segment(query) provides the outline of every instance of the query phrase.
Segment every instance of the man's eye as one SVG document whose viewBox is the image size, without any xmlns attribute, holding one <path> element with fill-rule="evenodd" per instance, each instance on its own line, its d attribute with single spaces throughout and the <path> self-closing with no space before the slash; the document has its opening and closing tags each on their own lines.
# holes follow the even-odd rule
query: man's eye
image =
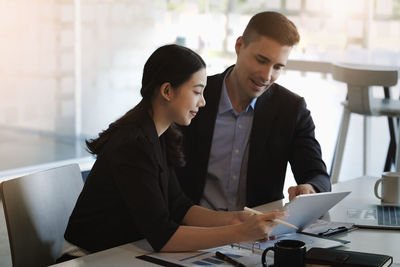
<svg viewBox="0 0 400 267">
<path fill-rule="evenodd" d="M 266 63 L 265 60 L 257 58 L 257 61 L 261 64 L 265 64 Z"/>
</svg>

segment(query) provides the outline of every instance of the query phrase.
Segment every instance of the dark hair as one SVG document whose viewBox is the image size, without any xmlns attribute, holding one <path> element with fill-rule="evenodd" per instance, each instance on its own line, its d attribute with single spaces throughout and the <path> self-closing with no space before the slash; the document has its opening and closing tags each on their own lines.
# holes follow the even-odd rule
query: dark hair
<svg viewBox="0 0 400 267">
<path fill-rule="evenodd" d="M 249 43 L 258 39 L 260 35 L 263 36 L 268 37 L 274 40 L 283 45 L 293 46 L 299 42 L 300 38 L 299 34 L 296 27 L 293 22 L 283 15 L 281 13 L 269 11 L 265 11 L 267 12 L 262 12 L 255 15 L 251 18 L 243 33 L 243 40 L 246 47 Z"/>
<path fill-rule="evenodd" d="M 120 118 L 109 125 L 108 129 L 100 133 L 98 138 L 85 141 L 89 152 L 96 155 L 100 153 L 105 144 L 109 139 L 112 133 L 117 129 L 131 123 L 136 120 L 139 109 L 152 115 L 152 110 L 151 101 L 162 84 L 166 82 L 170 83 L 172 88 L 176 88 L 190 79 L 193 74 L 206 66 L 202 58 L 192 50 L 182 46 L 172 44 L 163 46 L 154 51 L 147 61 L 144 66 L 142 80 L 142 86 L 140 92 L 143 98 L 140 103 Z M 176 125 L 172 124 L 165 133 L 166 139 L 166 144 L 167 156 L 169 164 L 176 166 L 183 166 L 185 162 L 182 145 L 183 141 L 182 133 Z"/>
</svg>

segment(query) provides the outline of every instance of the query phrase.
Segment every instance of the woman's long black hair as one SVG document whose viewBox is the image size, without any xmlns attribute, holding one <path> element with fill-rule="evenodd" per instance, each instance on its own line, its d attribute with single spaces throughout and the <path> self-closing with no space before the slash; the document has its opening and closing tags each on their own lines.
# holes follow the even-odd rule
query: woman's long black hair
<svg viewBox="0 0 400 267">
<path fill-rule="evenodd" d="M 138 109 L 142 109 L 152 114 L 152 110 L 151 101 L 156 92 L 164 82 L 169 82 L 173 88 L 177 88 L 190 79 L 193 74 L 206 66 L 202 58 L 193 51 L 185 47 L 177 45 L 165 45 L 154 51 L 147 61 L 144 66 L 142 81 L 141 94 L 143 98 L 140 103 L 120 118 L 109 125 L 108 129 L 100 133 L 98 138 L 94 139 L 86 140 L 86 144 L 89 152 L 98 155 L 114 131 L 119 128 L 134 122 Z M 177 126 L 173 123 L 165 133 L 166 139 L 166 146 L 168 161 L 172 166 L 183 166 L 185 162 L 182 146 L 182 135 Z"/>
</svg>

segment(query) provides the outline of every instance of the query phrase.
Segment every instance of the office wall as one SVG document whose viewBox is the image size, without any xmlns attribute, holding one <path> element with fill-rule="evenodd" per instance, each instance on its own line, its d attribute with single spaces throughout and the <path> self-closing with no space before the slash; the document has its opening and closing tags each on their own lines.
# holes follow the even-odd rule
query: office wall
<svg viewBox="0 0 400 267">
<path fill-rule="evenodd" d="M 163 14 L 163 4 L 157 5 L 157 1 L 148 1 L 144 0 L 128 1 L 120 0 L 116 1 L 92 0 L 83 0 L 82 5 L 82 108 L 82 134 L 94 136 L 101 130 L 104 129 L 113 121 L 135 105 L 141 98 L 139 93 L 143 66 L 145 61 L 154 49 L 166 41 L 158 39 L 160 27 L 157 28 L 157 17 Z"/>
<path fill-rule="evenodd" d="M 142 69 L 146 59 L 156 47 L 169 41 L 159 21 L 166 9 L 164 1 L 90 0 L 75 1 L 69 0 L 56 1 L 48 0 L 5 0 L 0 3 L 0 125 L 11 127 L 56 134 L 58 136 L 75 136 L 76 117 L 81 115 L 81 134 L 93 136 L 134 105 L 140 100 L 139 92 Z M 74 35 L 76 3 L 78 3 L 81 15 L 80 34 L 81 57 L 76 60 L 74 48 L 77 42 Z M 76 114 L 75 72 L 77 67 L 81 67 L 81 78 L 80 82 L 81 112 Z M 158 38 L 161 34 L 165 39 Z"/>
<path fill-rule="evenodd" d="M 58 1 L 42 0 L 43 1 L 21 0 L 0 1 L 0 124 L 9 126 L 42 131 L 55 131 L 67 135 L 73 133 L 74 109 L 74 78 L 73 69 L 74 63 L 72 54 L 74 45 L 73 36 L 73 0 Z"/>
<path fill-rule="evenodd" d="M 76 131 L 84 136 L 94 136 L 111 122 L 122 115 L 140 100 L 139 90 L 143 64 L 152 51 L 158 46 L 168 43 L 177 42 L 198 51 L 208 64 L 208 74 L 215 73 L 234 63 L 235 57 L 233 49 L 235 40 L 241 33 L 251 15 L 262 10 L 275 10 L 286 13 L 298 26 L 303 39 L 290 57 L 323 58 L 327 56 L 334 60 L 343 61 L 344 50 L 356 62 L 368 61 L 386 65 L 399 65 L 400 56 L 400 0 L 356 0 L 352 1 L 308 0 L 242 1 L 153 0 L 1 0 L 0 5 L 0 127 L 16 127 L 74 138 Z M 329 167 L 340 118 L 341 102 L 344 98 L 345 89 L 341 89 L 330 80 L 318 75 L 288 73 L 278 81 L 299 94 L 304 95 L 316 120 L 317 134 L 322 145 L 324 159 Z M 361 121 L 356 116 L 351 126 L 356 134 L 349 134 L 347 149 L 348 156 L 343 167 L 344 176 L 353 177 L 359 175 Z M 384 139 L 373 133 L 371 137 L 383 140 L 376 150 L 374 144 L 372 154 L 380 160 L 371 157 L 370 174 L 380 174 L 387 141 L 386 123 L 383 117 L 380 121 L 372 120 L 373 131 L 384 132 Z M 76 12 L 78 6 L 81 16 L 79 24 L 80 40 L 75 40 Z M 76 62 L 74 55 L 77 42 L 80 47 L 81 55 Z M 365 12 L 367 5 L 373 3 L 374 12 Z M 76 74 L 77 67 L 81 70 L 78 81 Z M 365 19 L 366 14 L 370 15 L 370 20 Z M 398 93 L 399 85 L 393 90 Z M 367 25 L 369 30 L 365 35 Z"/>
</svg>

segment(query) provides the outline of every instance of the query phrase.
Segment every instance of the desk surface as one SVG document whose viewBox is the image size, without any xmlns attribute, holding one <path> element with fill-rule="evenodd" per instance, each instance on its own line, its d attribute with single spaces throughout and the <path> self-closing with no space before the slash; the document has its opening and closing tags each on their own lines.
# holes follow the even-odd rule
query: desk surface
<svg viewBox="0 0 400 267">
<path fill-rule="evenodd" d="M 358 229 L 349 233 L 335 236 L 340 239 L 348 240 L 350 243 L 344 246 L 343 249 L 350 250 L 383 254 L 391 255 L 394 260 L 395 266 L 400 266 L 400 230 L 359 229 Z M 375 183 L 378 178 L 374 177 L 361 177 L 333 185 L 333 191 L 345 191 L 352 190 L 351 194 L 329 211 L 329 216 L 332 221 L 342 221 L 346 218 L 347 208 L 353 203 L 362 202 L 360 203 L 380 204 L 380 200 L 375 197 L 373 192 Z"/>
<path fill-rule="evenodd" d="M 394 259 L 394 266 L 400 267 L 400 251 L 399 247 L 400 241 L 400 230 L 359 229 L 354 231 L 335 236 L 338 238 L 350 241 L 350 243 L 342 247 L 341 249 L 392 255 Z M 150 248 L 146 242 L 139 241 L 131 244 L 127 244 L 83 257 L 74 260 L 52 266 L 63 267 L 94 266 L 100 267 L 105 266 L 159 266 L 135 258 L 136 256 L 148 253 Z M 353 203 L 360 201 L 367 203 L 380 203 L 373 195 L 374 184 L 377 178 L 371 177 L 361 177 L 333 185 L 333 191 L 352 191 L 352 193 L 332 209 L 330 211 L 328 216 L 334 221 L 340 221 L 344 219 L 346 215 L 347 207 Z M 279 201 L 273 204 L 279 206 L 282 201 Z"/>
</svg>

